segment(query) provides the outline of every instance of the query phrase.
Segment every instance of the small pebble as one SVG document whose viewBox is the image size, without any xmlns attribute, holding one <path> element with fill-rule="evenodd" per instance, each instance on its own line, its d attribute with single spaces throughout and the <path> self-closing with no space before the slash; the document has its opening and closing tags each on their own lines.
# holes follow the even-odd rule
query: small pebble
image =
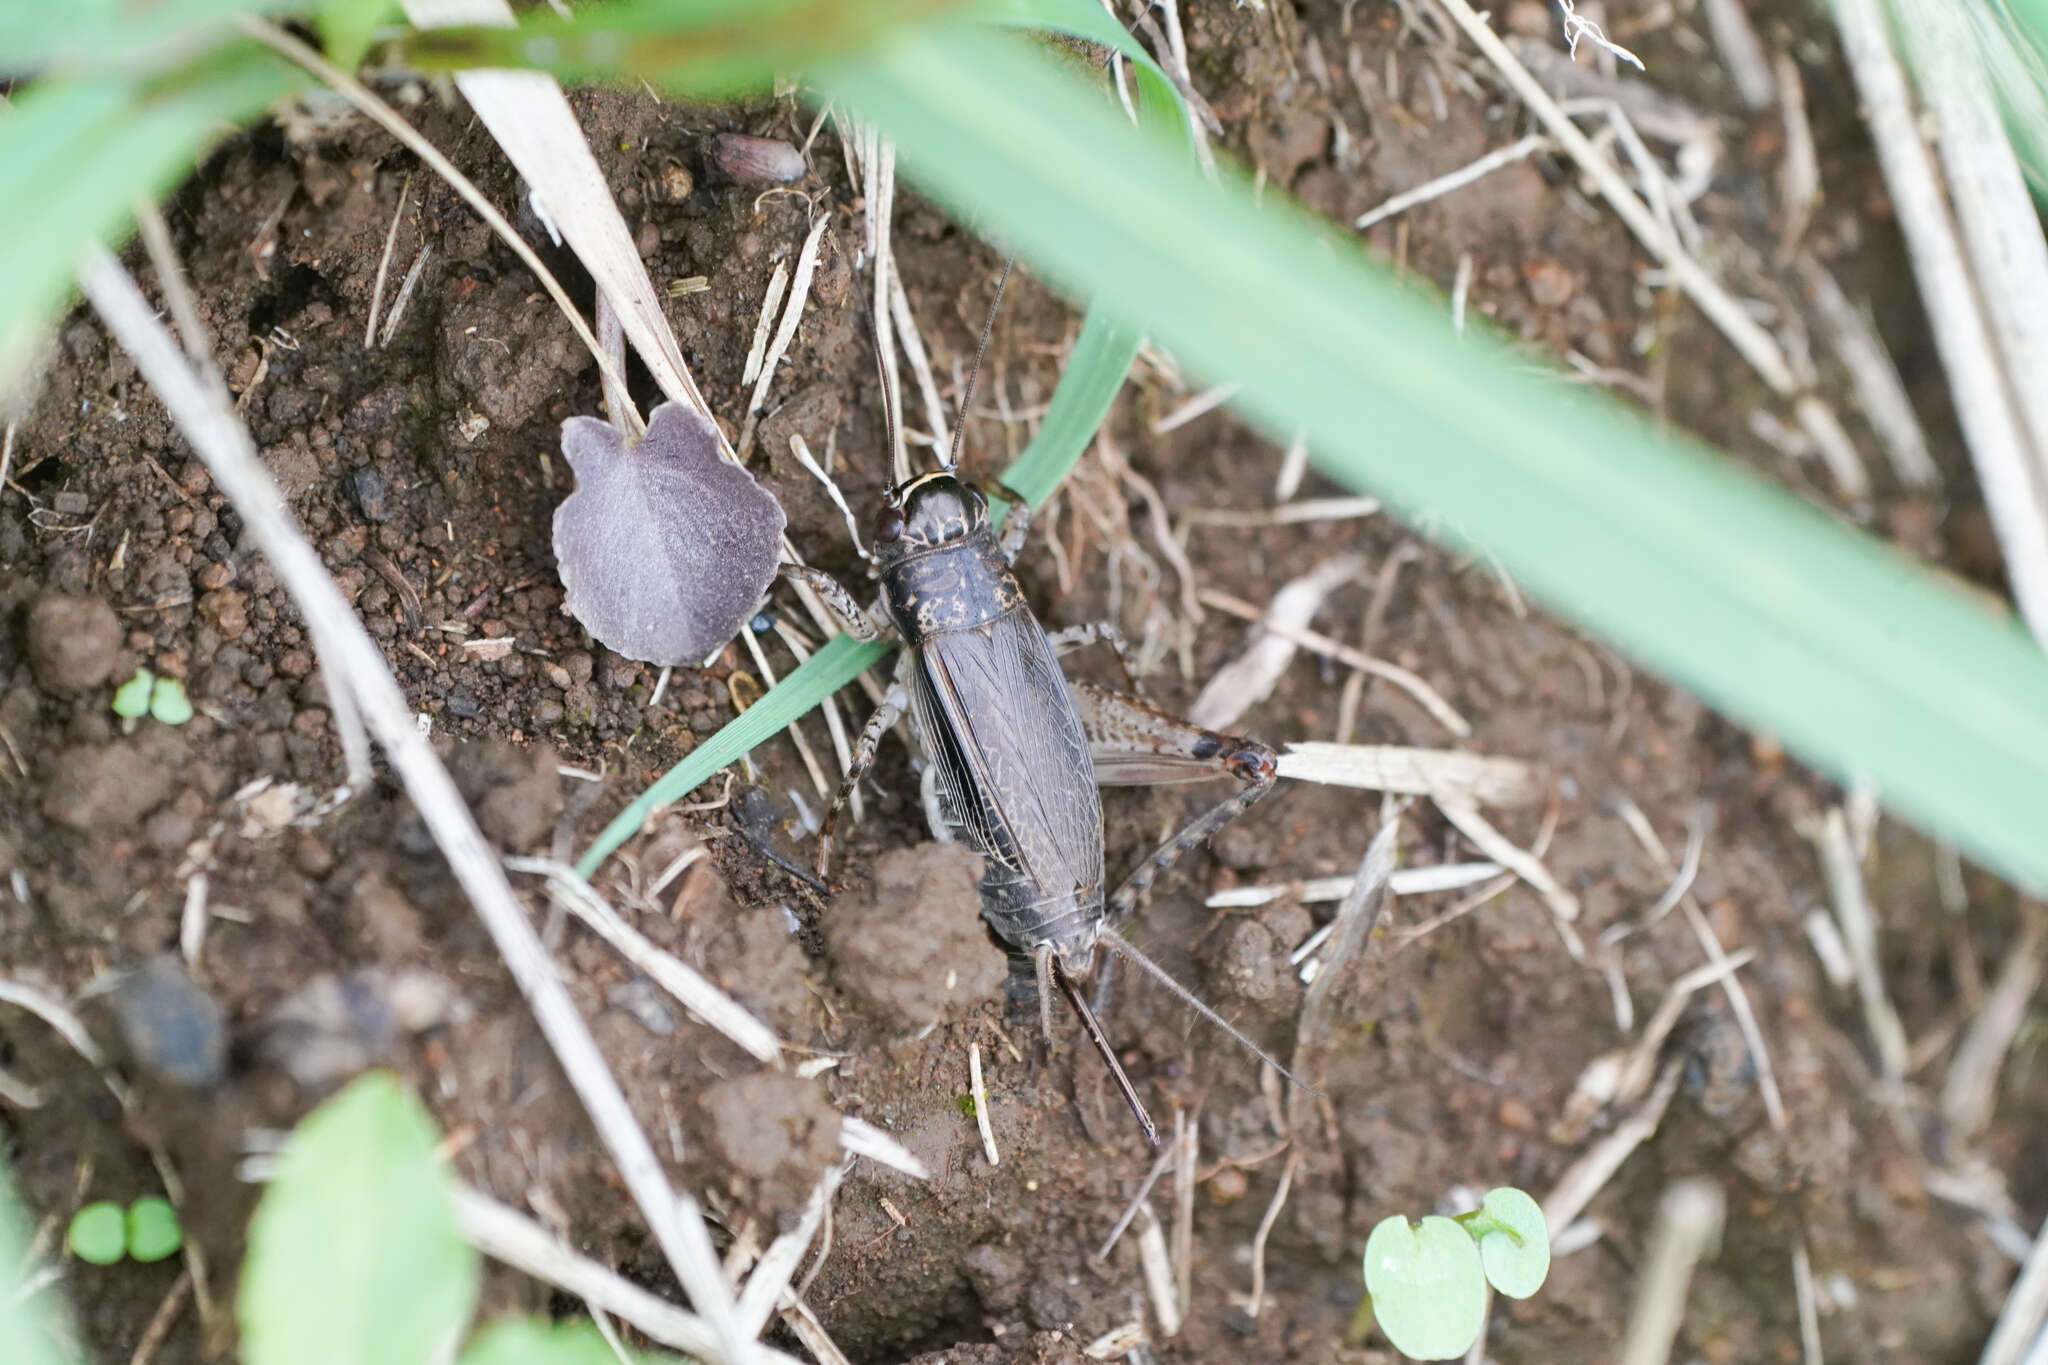
<svg viewBox="0 0 2048 1365">
<path fill-rule="evenodd" d="M 107 997 L 124 1043 L 136 1064 L 159 1078 L 185 1087 L 200 1088 L 215 1085 L 223 1078 L 227 1051 L 223 1008 L 190 979 L 178 957 L 166 953 L 124 976 Z"/>
<path fill-rule="evenodd" d="M 676 1028 L 675 1016 L 662 999 L 660 991 L 646 977 L 638 975 L 607 990 L 607 1003 L 629 1015 L 650 1033 L 658 1037 L 670 1036 Z"/>
<path fill-rule="evenodd" d="M 98 598 L 53 594 L 40 598 L 28 614 L 29 659 L 38 680 L 46 688 L 59 691 L 89 690 L 109 680 L 117 664 L 123 633 L 114 610 Z"/>
<path fill-rule="evenodd" d="M 687 167 L 677 160 L 670 159 L 665 161 L 659 172 L 658 182 L 662 195 L 668 202 L 679 203 L 687 199 L 694 189 L 694 179 Z"/>
<path fill-rule="evenodd" d="M 365 519 L 374 522 L 383 522 L 388 515 L 388 480 L 374 467 L 365 466 L 354 470 L 347 476 L 346 483 L 349 492 Z"/>
<path fill-rule="evenodd" d="M 808 170 L 802 154 L 796 147 L 784 141 L 741 134 L 725 133 L 714 135 L 708 142 L 708 153 L 711 164 L 730 179 L 741 184 L 786 184 L 802 178 Z"/>
<path fill-rule="evenodd" d="M 475 697 L 465 689 L 455 689 L 448 694 L 446 701 L 448 713 L 462 719 L 473 719 L 479 714 L 480 706 Z"/>
</svg>

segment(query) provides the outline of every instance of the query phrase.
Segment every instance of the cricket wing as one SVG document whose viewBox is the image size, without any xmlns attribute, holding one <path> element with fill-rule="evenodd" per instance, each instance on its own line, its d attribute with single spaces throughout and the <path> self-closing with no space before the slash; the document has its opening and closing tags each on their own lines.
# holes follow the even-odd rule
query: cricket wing
<svg viewBox="0 0 2048 1365">
<path fill-rule="evenodd" d="M 941 803 L 961 840 L 998 864 L 1028 879 L 1050 897 L 1100 887 L 1103 876 L 1102 819 L 1086 735 L 1064 678 L 1036 620 L 1020 610 L 979 628 L 926 637 L 911 699 L 937 775 Z"/>
</svg>

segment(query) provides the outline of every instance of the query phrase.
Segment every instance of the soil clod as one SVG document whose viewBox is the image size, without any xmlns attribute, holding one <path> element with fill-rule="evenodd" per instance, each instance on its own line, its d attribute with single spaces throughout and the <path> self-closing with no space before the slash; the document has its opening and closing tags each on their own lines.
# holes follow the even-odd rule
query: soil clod
<svg viewBox="0 0 2048 1365">
<path fill-rule="evenodd" d="M 979 917 L 978 884 L 984 864 L 978 855 L 956 845 L 930 844 L 887 852 L 876 862 L 873 881 L 862 897 L 830 907 L 823 920 L 836 982 L 884 1023 L 909 1031 L 937 1020 L 959 1018 L 981 1002 L 995 998 L 1006 976 L 1005 956 L 990 942 Z"/>
</svg>

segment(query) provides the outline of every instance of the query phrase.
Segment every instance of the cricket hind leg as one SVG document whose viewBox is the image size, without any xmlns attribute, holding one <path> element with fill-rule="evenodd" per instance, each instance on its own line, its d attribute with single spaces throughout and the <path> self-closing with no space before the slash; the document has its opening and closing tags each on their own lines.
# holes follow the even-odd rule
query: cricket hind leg
<svg viewBox="0 0 2048 1365">
<path fill-rule="evenodd" d="M 784 564 L 779 567 L 780 576 L 794 583 L 800 583 L 818 594 L 831 614 L 846 633 L 864 642 L 894 637 L 895 632 L 877 621 L 871 614 L 862 608 L 850 591 L 830 575 L 820 570 L 806 566 Z"/>
<path fill-rule="evenodd" d="M 1101 786 L 1174 784 L 1229 774 L 1241 784 L 1236 792 L 1196 818 L 1148 855 L 1109 898 L 1106 908 L 1112 923 L 1128 916 L 1162 873 L 1243 813 L 1271 789 L 1278 775 L 1275 751 L 1252 739 L 1216 733 L 1172 716 L 1140 701 L 1080 681 L 1072 684 L 1091 749 L 1096 779 Z"/>
</svg>

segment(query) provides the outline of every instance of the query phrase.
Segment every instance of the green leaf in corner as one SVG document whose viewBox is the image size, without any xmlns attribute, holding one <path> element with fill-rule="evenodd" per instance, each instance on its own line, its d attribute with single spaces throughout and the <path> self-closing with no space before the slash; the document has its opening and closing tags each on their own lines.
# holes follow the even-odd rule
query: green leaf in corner
<svg viewBox="0 0 2048 1365">
<path fill-rule="evenodd" d="M 437 1131 L 422 1106 L 387 1072 L 362 1077 L 303 1119 L 278 1160 L 276 1175 L 252 1218 L 237 1304 L 246 1365 L 419 1365 L 440 1358 L 468 1320 L 478 1291 L 478 1261 L 457 1230 L 444 1171 L 434 1155 Z"/>
</svg>

